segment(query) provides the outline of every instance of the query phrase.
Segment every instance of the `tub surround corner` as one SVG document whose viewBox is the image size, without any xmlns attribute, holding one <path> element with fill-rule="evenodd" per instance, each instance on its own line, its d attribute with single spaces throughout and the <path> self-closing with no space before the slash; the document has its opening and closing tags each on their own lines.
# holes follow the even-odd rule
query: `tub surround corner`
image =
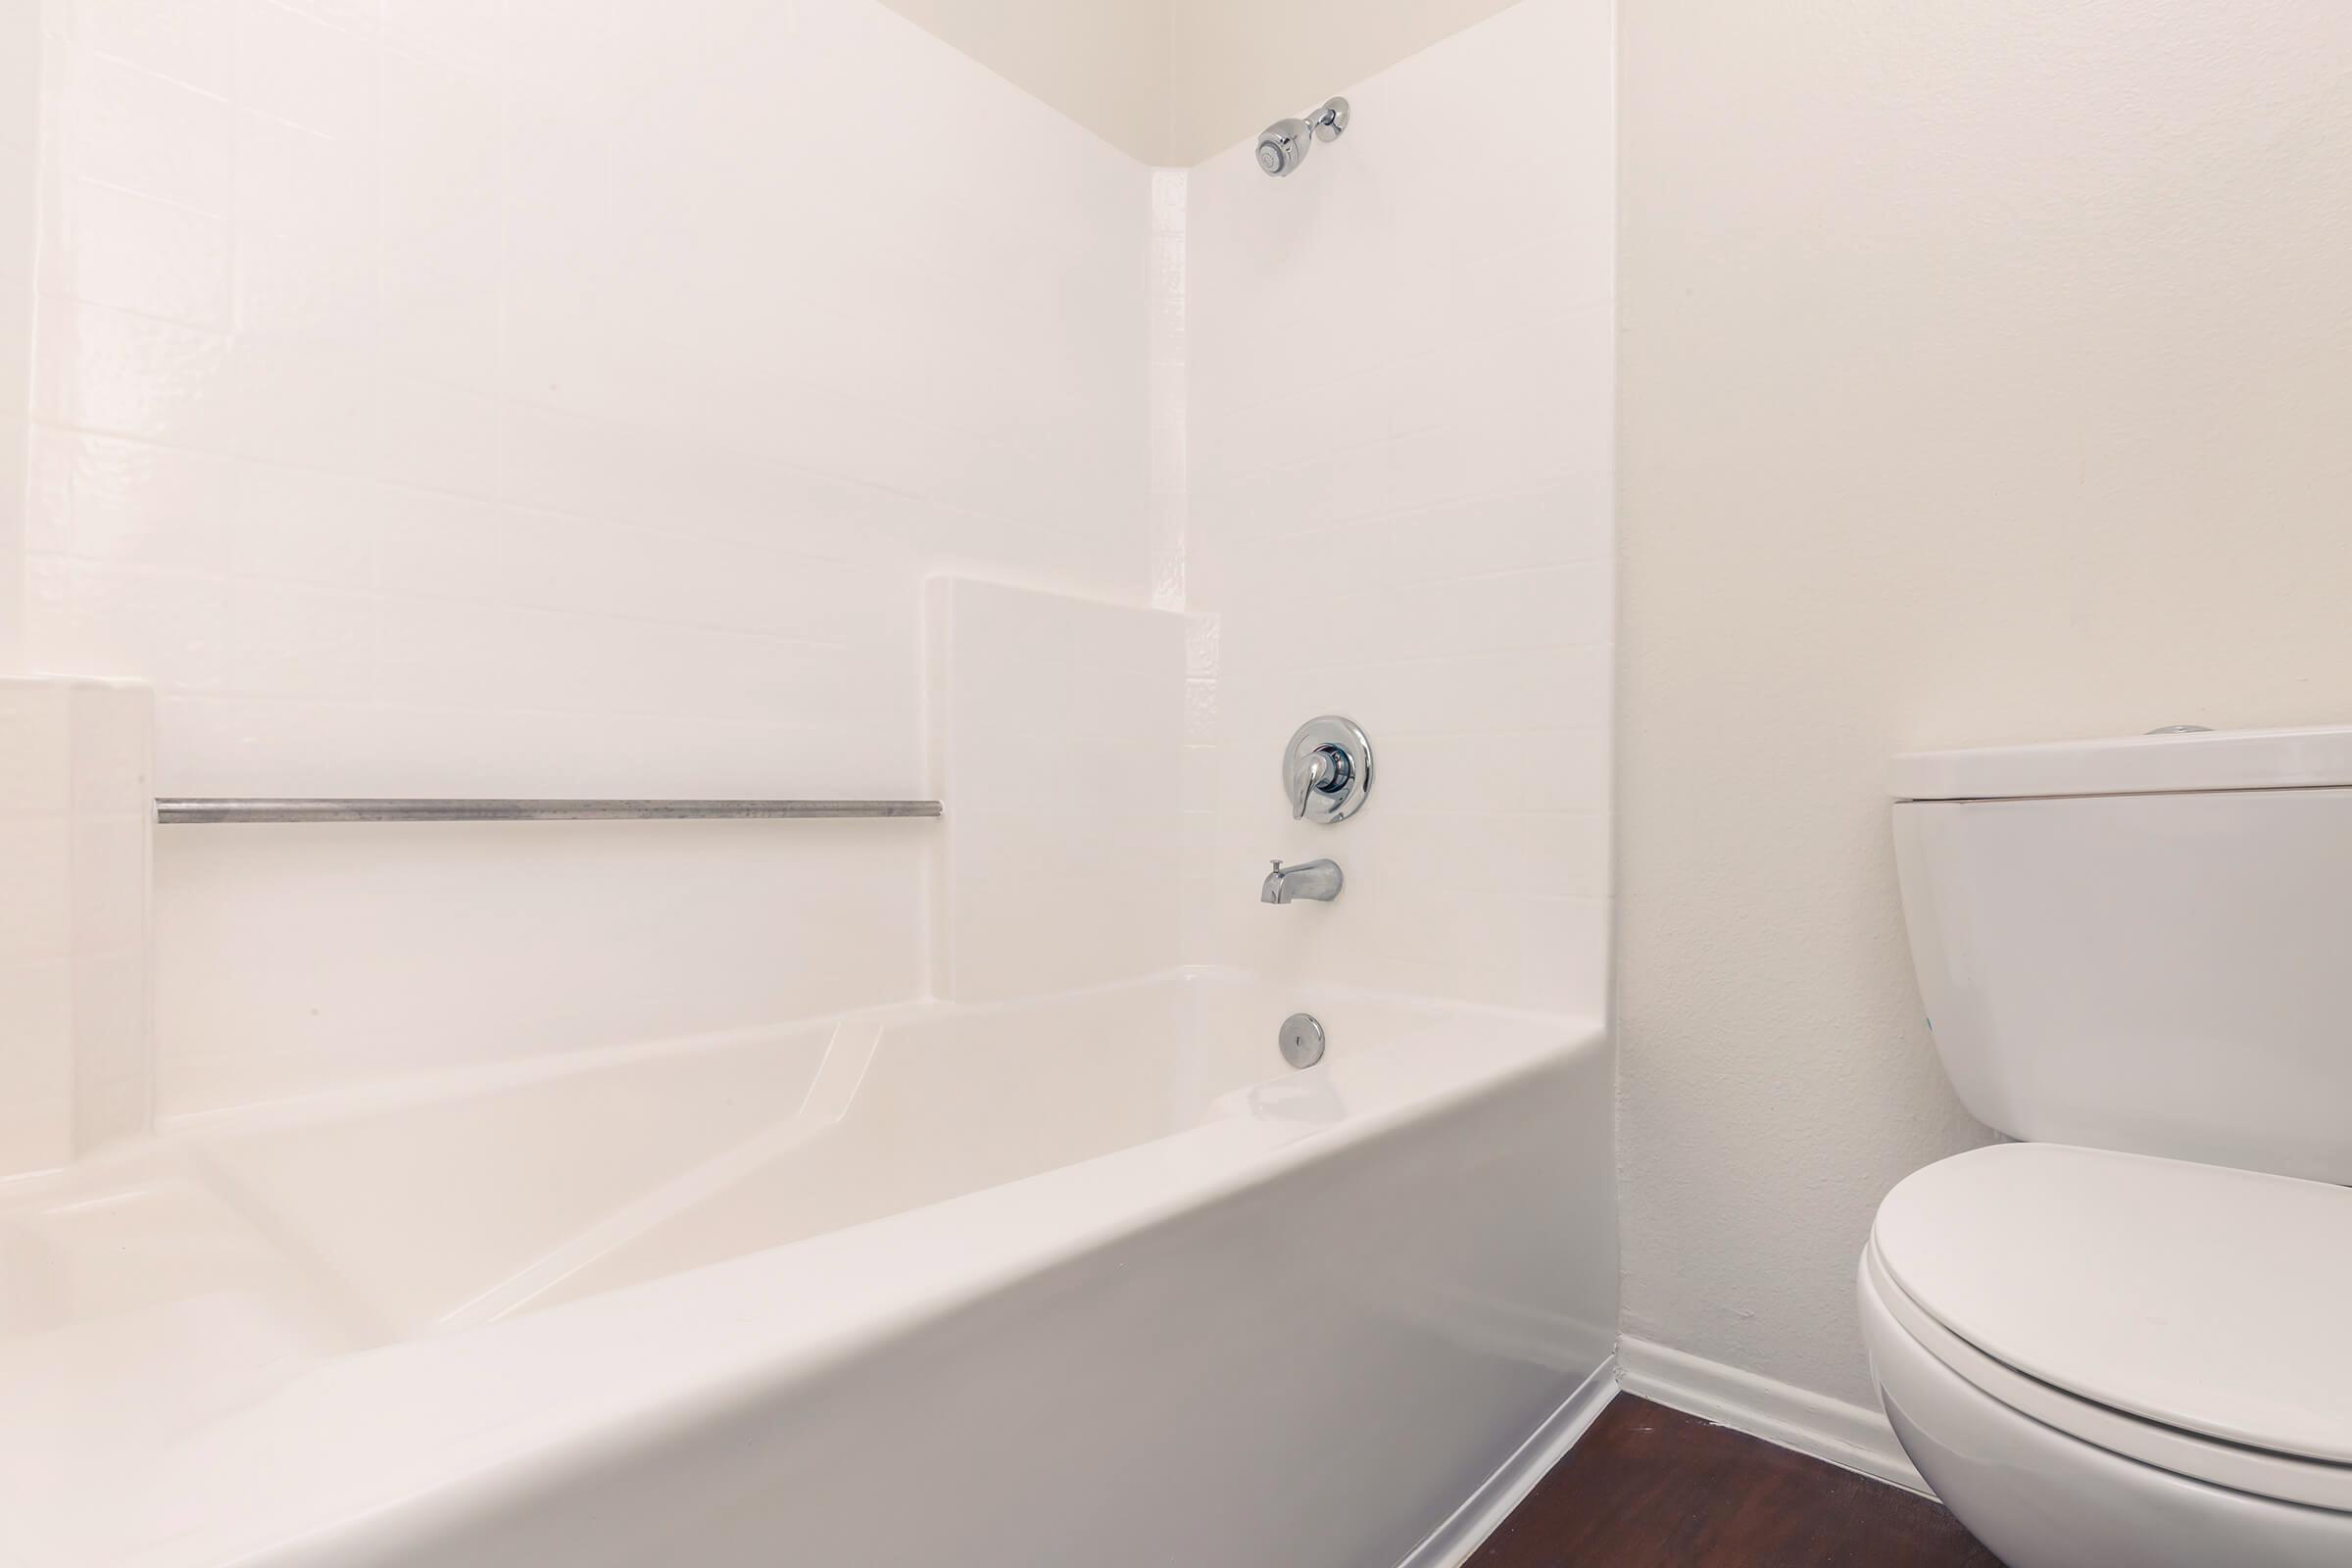
<svg viewBox="0 0 2352 1568">
<path fill-rule="evenodd" d="M 137 683 L 39 676 L 0 678 L 0 864 L 7 868 L 7 889 L 0 916 L 0 1177 L 46 1169 L 148 1129 L 153 1100 L 151 1013 L 152 693 Z"/>
</svg>

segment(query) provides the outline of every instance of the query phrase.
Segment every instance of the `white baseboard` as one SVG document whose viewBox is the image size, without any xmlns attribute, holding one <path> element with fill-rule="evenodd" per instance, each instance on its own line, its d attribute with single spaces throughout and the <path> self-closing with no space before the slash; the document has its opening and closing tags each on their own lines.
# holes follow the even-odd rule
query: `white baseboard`
<svg viewBox="0 0 2352 1568">
<path fill-rule="evenodd" d="M 1399 1568 L 1454 1568 L 1467 1559 L 1577 1442 L 1614 1396 L 1619 1385 L 1614 1361 L 1604 1359 L 1592 1375 L 1539 1426 L 1486 1482 L 1399 1564 Z"/>
<path fill-rule="evenodd" d="M 1882 1411 L 1847 1403 L 1628 1335 L 1620 1339 L 1616 1358 L 1620 1382 L 1629 1393 L 1928 1496 L 1933 1494 L 1902 1450 Z"/>
</svg>

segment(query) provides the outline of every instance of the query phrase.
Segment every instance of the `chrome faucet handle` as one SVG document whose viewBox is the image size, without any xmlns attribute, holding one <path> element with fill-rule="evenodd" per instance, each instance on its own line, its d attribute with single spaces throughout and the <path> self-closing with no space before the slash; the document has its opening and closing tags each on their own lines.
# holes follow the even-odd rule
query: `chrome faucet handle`
<svg viewBox="0 0 2352 1568">
<path fill-rule="evenodd" d="M 1327 714 L 1304 723 L 1293 734 L 1284 752 L 1282 762 L 1284 794 L 1295 818 L 1329 824 L 1347 818 L 1361 807 L 1371 785 L 1372 760 L 1370 745 L 1361 728 L 1346 718 Z"/>
<path fill-rule="evenodd" d="M 1332 748 L 1320 745 L 1305 760 L 1302 765 L 1295 770 L 1294 817 L 1302 819 L 1305 815 L 1312 791 L 1327 788 L 1338 775 L 1340 764 Z"/>
</svg>

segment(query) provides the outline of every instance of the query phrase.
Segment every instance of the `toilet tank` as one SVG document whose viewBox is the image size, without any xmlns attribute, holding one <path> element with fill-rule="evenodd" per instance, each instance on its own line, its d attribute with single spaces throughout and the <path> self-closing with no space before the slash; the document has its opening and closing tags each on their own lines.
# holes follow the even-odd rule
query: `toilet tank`
<svg viewBox="0 0 2352 1568">
<path fill-rule="evenodd" d="M 1975 1116 L 2017 1139 L 2084 1145 L 2352 1184 L 2352 727 L 2179 734 L 1903 756 L 1892 766 L 1894 831 L 1905 922 L 1924 1004 L 1946 1073 Z"/>
</svg>

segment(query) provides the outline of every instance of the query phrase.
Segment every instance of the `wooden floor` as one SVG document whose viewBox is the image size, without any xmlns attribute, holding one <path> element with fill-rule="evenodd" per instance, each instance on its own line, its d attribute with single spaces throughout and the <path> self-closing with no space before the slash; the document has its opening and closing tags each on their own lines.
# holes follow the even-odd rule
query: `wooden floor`
<svg viewBox="0 0 2352 1568">
<path fill-rule="evenodd" d="M 2001 1568 L 1943 1508 L 1925 1498 L 1621 1393 L 1578 1443 L 1468 1561 L 1467 1568 Z"/>
</svg>

